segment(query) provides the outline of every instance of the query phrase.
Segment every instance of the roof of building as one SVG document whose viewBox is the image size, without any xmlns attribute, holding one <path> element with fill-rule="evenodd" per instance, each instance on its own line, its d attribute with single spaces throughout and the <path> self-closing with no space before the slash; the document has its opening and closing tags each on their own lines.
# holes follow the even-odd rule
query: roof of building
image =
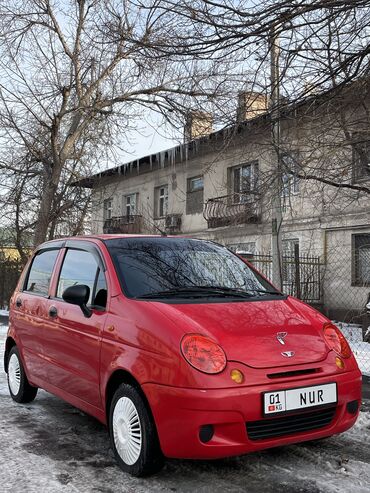
<svg viewBox="0 0 370 493">
<path fill-rule="evenodd" d="M 143 171 L 139 168 L 145 167 L 145 171 L 152 171 L 157 170 L 178 162 L 186 161 L 198 154 L 203 149 L 210 149 L 214 150 L 214 145 L 217 141 L 224 140 L 256 127 L 261 124 L 271 122 L 271 111 L 266 111 L 258 116 L 226 126 L 205 136 L 184 143 L 165 150 L 143 156 L 84 178 L 77 180 L 70 185 L 73 186 L 79 186 L 87 188 L 91 188 L 102 179 L 115 176 L 123 176 L 130 174 L 134 171 L 139 174 Z M 313 105 L 320 104 L 327 101 L 330 97 L 337 96 L 339 91 L 348 86 L 337 86 L 321 93 L 311 94 L 304 98 L 298 101 L 283 101 L 280 110 L 280 115 L 286 116 L 300 108 L 306 106 L 310 108 Z M 350 88 L 356 83 L 352 81 Z M 357 83 L 364 81 L 360 80 Z"/>
</svg>

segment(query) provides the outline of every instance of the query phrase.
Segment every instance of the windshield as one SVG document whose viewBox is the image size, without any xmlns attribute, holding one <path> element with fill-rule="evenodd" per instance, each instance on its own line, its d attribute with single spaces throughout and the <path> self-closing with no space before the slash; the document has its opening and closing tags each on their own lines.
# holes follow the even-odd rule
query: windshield
<svg viewBox="0 0 370 493">
<path fill-rule="evenodd" d="M 178 293 L 192 295 L 207 296 L 220 294 L 224 296 L 230 293 L 235 295 L 262 296 L 267 293 L 272 294 L 280 294 L 272 286 L 238 257 L 226 248 L 209 241 L 181 238 L 124 238 L 109 240 L 105 242 L 112 257 L 121 283 L 126 294 L 131 297 L 148 297 L 158 295 L 174 296 Z"/>
</svg>

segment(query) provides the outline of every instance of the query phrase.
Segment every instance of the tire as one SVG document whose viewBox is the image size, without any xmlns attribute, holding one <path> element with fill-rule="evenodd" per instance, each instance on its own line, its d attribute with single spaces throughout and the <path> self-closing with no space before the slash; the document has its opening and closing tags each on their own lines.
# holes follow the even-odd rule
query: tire
<svg viewBox="0 0 370 493">
<path fill-rule="evenodd" d="M 152 416 L 143 398 L 137 389 L 130 385 L 126 384 L 121 384 L 116 391 L 113 397 L 110 408 L 109 417 L 109 429 L 112 447 L 117 461 L 122 470 L 138 477 L 144 476 L 148 476 L 157 472 L 163 467 L 164 459 L 160 447 L 156 429 Z"/>
<path fill-rule="evenodd" d="M 7 378 L 9 391 L 13 400 L 19 403 L 27 403 L 33 401 L 37 394 L 38 388 L 31 385 L 30 384 L 25 373 L 24 368 L 19 353 L 18 348 L 14 345 L 9 353 L 7 364 Z"/>
</svg>

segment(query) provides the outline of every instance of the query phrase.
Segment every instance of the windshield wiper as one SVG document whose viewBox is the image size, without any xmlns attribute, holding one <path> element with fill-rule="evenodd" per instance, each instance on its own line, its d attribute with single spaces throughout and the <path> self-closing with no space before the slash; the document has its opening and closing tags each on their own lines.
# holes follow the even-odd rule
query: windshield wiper
<svg viewBox="0 0 370 493">
<path fill-rule="evenodd" d="M 206 295 L 229 296 L 237 297 L 248 298 L 252 297 L 253 295 L 245 291 L 239 289 L 233 288 L 214 286 L 188 286 L 186 287 L 180 287 L 168 290 L 161 291 L 140 295 L 136 298 L 158 298 L 162 297 L 182 295 L 183 294 L 203 296 Z"/>
<path fill-rule="evenodd" d="M 248 291 L 252 291 L 257 293 L 266 294 L 282 296 L 284 296 L 283 293 L 282 293 L 278 291 L 265 290 L 252 288 L 248 288 Z"/>
</svg>

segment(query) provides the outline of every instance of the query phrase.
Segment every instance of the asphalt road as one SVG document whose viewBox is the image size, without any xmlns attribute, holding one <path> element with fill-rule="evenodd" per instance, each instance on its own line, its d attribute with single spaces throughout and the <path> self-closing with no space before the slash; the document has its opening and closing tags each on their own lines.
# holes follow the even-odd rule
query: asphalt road
<svg viewBox="0 0 370 493">
<path fill-rule="evenodd" d="M 162 472 L 150 478 L 144 479 L 133 478 L 121 472 L 114 461 L 105 427 L 95 420 L 46 392 L 40 390 L 35 402 L 25 405 L 16 404 L 10 399 L 2 366 L 2 356 L 6 330 L 5 326 L 0 326 L 0 459 L 0 492 L 23 492 L 31 493 L 100 492 L 104 493 L 123 492 L 135 493 L 148 492 L 202 492 L 207 493 L 232 492 L 291 493 L 349 492 L 364 493 L 370 492 L 370 401 L 365 399 L 360 417 L 356 426 L 344 434 L 321 441 L 279 448 L 231 459 L 215 461 L 189 461 L 169 460 Z M 369 397 L 370 385 L 365 389 Z"/>
</svg>

